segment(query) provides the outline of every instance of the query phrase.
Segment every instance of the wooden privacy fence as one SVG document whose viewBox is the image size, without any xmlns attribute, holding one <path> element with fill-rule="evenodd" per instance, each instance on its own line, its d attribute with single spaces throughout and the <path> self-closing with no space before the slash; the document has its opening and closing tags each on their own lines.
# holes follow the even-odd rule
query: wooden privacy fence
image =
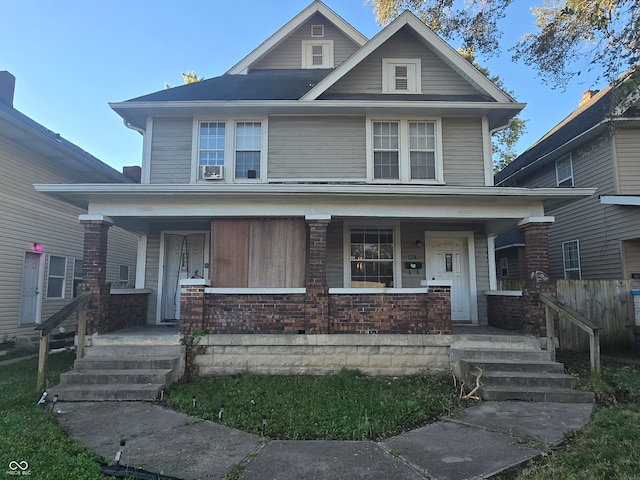
<svg viewBox="0 0 640 480">
<path fill-rule="evenodd" d="M 627 280 L 560 280 L 556 282 L 557 288 L 557 299 L 586 318 L 599 329 L 601 346 L 613 348 L 628 348 L 633 324 L 631 289 L 631 283 Z M 560 317 L 559 322 L 559 349 L 583 352 L 589 351 L 590 339 L 579 327 Z"/>
</svg>

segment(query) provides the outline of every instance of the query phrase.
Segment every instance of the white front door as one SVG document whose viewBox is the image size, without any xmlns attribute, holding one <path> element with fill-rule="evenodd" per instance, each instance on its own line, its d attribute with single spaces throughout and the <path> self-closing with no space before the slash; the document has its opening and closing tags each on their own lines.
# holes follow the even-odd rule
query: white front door
<svg viewBox="0 0 640 480">
<path fill-rule="evenodd" d="M 196 234 L 164 234 L 164 271 L 162 311 L 162 320 L 178 320 L 180 316 L 180 280 L 190 278 L 203 278 L 205 274 L 205 264 L 209 262 L 205 258 L 205 233 Z"/>
<path fill-rule="evenodd" d="M 37 253 L 25 252 L 23 271 L 19 324 L 22 325 L 36 323 L 40 323 L 40 302 L 42 286 L 42 262 L 43 256 Z"/>
<path fill-rule="evenodd" d="M 471 321 L 470 308 L 470 290 L 468 241 L 466 237 L 432 237 L 427 234 L 425 243 L 426 251 L 426 280 L 445 280 L 451 282 L 451 295 L 452 321 Z"/>
</svg>

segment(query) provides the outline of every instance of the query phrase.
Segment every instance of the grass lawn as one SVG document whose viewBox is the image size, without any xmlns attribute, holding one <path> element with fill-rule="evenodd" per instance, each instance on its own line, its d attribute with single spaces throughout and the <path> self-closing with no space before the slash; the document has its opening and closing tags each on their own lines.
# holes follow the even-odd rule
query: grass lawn
<svg viewBox="0 0 640 480">
<path fill-rule="evenodd" d="M 569 374 L 577 376 L 582 387 L 596 391 L 597 397 L 597 408 L 592 420 L 586 427 L 570 436 L 567 443 L 547 457 L 540 457 L 525 467 L 508 472 L 497 477 L 504 480 L 579 480 L 608 479 L 625 480 L 640 479 L 640 407 L 635 403 L 640 396 L 640 355 L 617 356 L 603 355 L 601 359 L 602 363 L 602 375 L 600 381 L 593 381 L 589 372 L 588 354 L 579 356 L 575 355 L 559 356 L 559 361 L 564 362 Z"/>
<path fill-rule="evenodd" d="M 260 376 L 247 373 L 231 377 L 203 378 L 187 383 L 177 385 L 169 391 L 166 398 L 169 405 L 180 411 L 273 439 L 334 439 L 359 440 L 384 438 L 427 423 L 458 408 L 459 402 L 450 376 L 419 376 L 386 378 L 366 377 L 353 370 L 344 370 L 333 376 Z"/>
<path fill-rule="evenodd" d="M 32 358 L 12 364 L 0 366 L 0 476 L 13 477 L 9 468 L 10 462 L 27 462 L 30 478 L 45 479 L 104 479 L 100 472 L 99 458 L 88 449 L 69 437 L 58 423 L 54 413 L 49 409 L 36 405 L 41 393 L 36 391 L 37 358 Z M 48 379 L 52 385 L 58 383 L 59 374 L 72 368 L 75 353 L 60 353 L 49 355 Z"/>
</svg>

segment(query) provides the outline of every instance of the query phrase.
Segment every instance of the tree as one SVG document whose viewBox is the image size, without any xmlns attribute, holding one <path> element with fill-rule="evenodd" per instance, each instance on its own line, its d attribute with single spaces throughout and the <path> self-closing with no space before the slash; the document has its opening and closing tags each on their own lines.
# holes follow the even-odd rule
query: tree
<svg viewBox="0 0 640 480">
<path fill-rule="evenodd" d="M 511 47 L 515 60 L 520 60 L 537 70 L 543 80 L 555 87 L 562 87 L 572 78 L 580 74 L 584 66 L 580 62 L 586 60 L 598 73 L 596 81 L 604 79 L 611 83 L 625 71 L 636 66 L 640 61 L 640 0 L 540 0 L 544 4 L 533 9 L 537 31 L 526 34 L 522 40 Z M 387 23 L 404 10 L 411 10 L 428 26 L 448 40 L 461 39 L 463 49 L 470 49 L 484 55 L 495 55 L 500 49 L 501 31 L 498 27 L 501 20 L 508 16 L 507 9 L 515 0 L 368 0 L 372 5 L 380 24 Z"/>
<path fill-rule="evenodd" d="M 496 173 L 505 167 L 517 157 L 515 146 L 519 139 L 526 131 L 526 121 L 518 115 L 511 119 L 506 127 L 493 134 L 492 139 L 493 165 L 494 173 Z M 498 76 L 491 75 L 488 69 L 479 65 L 475 59 L 475 55 L 472 49 L 458 49 L 458 53 L 473 65 L 499 87 L 509 94 L 514 96 L 513 92 L 506 89 L 503 80 Z"/>
<path fill-rule="evenodd" d="M 184 84 L 189 84 L 198 82 L 202 81 L 205 77 L 198 77 L 195 72 L 196 71 L 189 71 L 185 73 L 180 72 L 184 80 Z M 165 82 L 165 89 L 173 88 L 167 83 L 169 82 Z"/>
</svg>

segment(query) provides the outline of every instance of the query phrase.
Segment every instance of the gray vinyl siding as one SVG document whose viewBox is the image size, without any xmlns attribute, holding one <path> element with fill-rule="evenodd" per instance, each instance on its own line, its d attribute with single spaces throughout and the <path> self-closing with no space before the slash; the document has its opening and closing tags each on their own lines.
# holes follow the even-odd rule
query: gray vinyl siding
<svg viewBox="0 0 640 480">
<path fill-rule="evenodd" d="M 400 230 L 401 239 L 401 249 L 402 255 L 400 259 L 402 270 L 402 288 L 417 288 L 421 287 L 420 282 L 426 279 L 425 264 L 425 250 L 424 246 L 425 232 L 425 224 L 422 222 L 403 223 Z M 408 255 L 414 255 L 416 258 L 409 261 L 422 262 L 422 268 L 418 271 L 412 271 L 404 268 L 405 262 L 409 260 Z M 421 241 L 423 246 L 417 248 L 416 243 L 417 239 Z"/>
<path fill-rule="evenodd" d="M 359 48 L 357 44 L 339 30 L 323 16 L 317 13 L 308 21 L 296 30 L 259 61 L 250 68 L 255 69 L 297 69 L 302 68 L 302 40 L 332 40 L 334 51 L 334 67 L 338 66 L 342 63 Z M 323 23 L 325 33 L 324 37 L 311 37 L 311 25 L 317 25 Z"/>
<path fill-rule="evenodd" d="M 484 186 L 484 167 L 482 123 L 480 118 L 442 118 L 442 131 L 444 180 L 447 185 L 480 186 Z"/>
<path fill-rule="evenodd" d="M 161 236 L 159 232 L 149 233 L 147 237 L 145 283 L 145 288 L 150 289 L 147 319 L 147 324 L 156 324 L 158 291 L 158 282 L 160 254 L 160 240 Z"/>
<path fill-rule="evenodd" d="M 421 73 L 422 93 L 426 95 L 468 95 L 479 94 L 478 90 L 470 84 L 454 70 L 442 61 L 434 52 L 419 41 L 409 30 L 404 28 L 355 67 L 327 91 L 327 93 L 357 93 L 378 94 L 382 93 L 382 58 L 421 58 Z"/>
<path fill-rule="evenodd" d="M 365 121 L 363 117 L 270 117 L 269 122 L 269 135 L 268 174 L 269 178 L 303 178 L 312 179 L 317 178 L 346 179 L 358 179 L 362 180 L 366 178 L 366 168 Z"/>
<path fill-rule="evenodd" d="M 615 133 L 615 143 L 619 183 L 619 189 L 618 193 L 622 195 L 640 195 L 640 129 L 617 129 Z"/>
<path fill-rule="evenodd" d="M 155 117 L 153 123 L 151 149 L 151 159 L 150 182 L 156 184 L 189 183 L 191 176 L 192 141 L 193 119 L 189 117 Z"/>
<path fill-rule="evenodd" d="M 0 136 L 0 163 L 3 167 L 3 173 L 0 177 L 0 217 L 2 224 L 0 232 L 0 341 L 19 335 L 33 335 L 34 324 L 19 327 L 23 263 L 25 252 L 32 252 L 34 241 L 42 245 L 45 258 L 43 269 L 43 282 L 40 298 L 42 304 L 41 321 L 45 321 L 72 299 L 74 259 L 82 259 L 84 248 L 84 230 L 77 217 L 85 211 L 39 193 L 33 188 L 32 183 L 67 183 L 80 181 L 77 175 L 66 172 L 56 166 L 52 160 L 43 158 L 29 150 Z M 112 253 L 108 258 L 108 281 L 114 280 L 110 273 L 113 269 L 112 258 L 128 259 L 132 251 L 131 278 L 135 282 L 135 259 L 137 251 L 137 242 L 135 236 L 119 232 L 109 237 L 109 247 Z M 67 258 L 65 277 L 64 299 L 47 299 L 47 280 L 49 259 L 51 255 Z M 75 323 L 71 320 L 64 325 L 73 329 Z M 125 250 L 121 254 L 118 249 Z"/>
<path fill-rule="evenodd" d="M 496 260 L 496 274 L 498 280 L 518 280 L 523 279 L 526 272 L 526 267 L 524 253 L 524 247 L 513 247 L 496 250 L 495 256 Z M 501 276 L 500 258 L 507 258 L 508 264 L 508 274 L 505 278 Z"/>
<path fill-rule="evenodd" d="M 477 303 L 478 311 L 478 325 L 488 325 L 487 308 L 487 298 L 484 292 L 490 289 L 489 276 L 489 271 L 488 252 L 487 239 L 485 235 L 475 232 L 474 237 L 476 272 Z"/>
<path fill-rule="evenodd" d="M 599 196 L 615 193 L 615 188 L 611 144 L 608 138 L 597 144 L 591 143 L 572 153 L 575 187 L 598 187 L 595 196 L 580 200 L 549 213 L 555 217 L 555 223 L 551 226 L 549 235 L 550 267 L 552 278 L 559 279 L 564 277 L 562 242 L 579 240 L 582 279 L 593 279 L 622 278 L 621 249 L 620 240 L 631 230 L 640 228 L 640 217 L 636 216 L 635 220 L 619 207 L 600 204 Z M 555 184 L 555 166 L 553 162 L 549 176 Z"/>
</svg>

